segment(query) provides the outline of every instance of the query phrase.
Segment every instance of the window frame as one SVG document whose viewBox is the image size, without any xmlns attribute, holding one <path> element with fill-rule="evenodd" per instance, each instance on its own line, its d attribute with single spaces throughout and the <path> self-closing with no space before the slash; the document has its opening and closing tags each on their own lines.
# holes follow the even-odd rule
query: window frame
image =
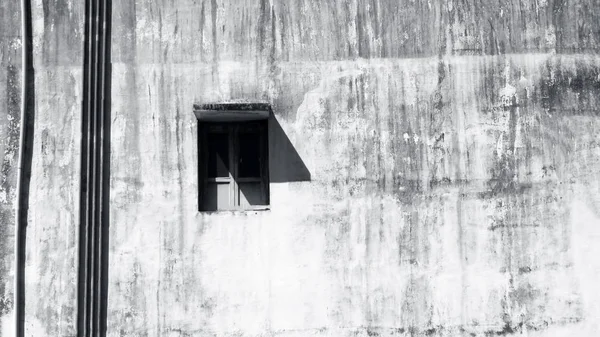
<svg viewBox="0 0 600 337">
<path fill-rule="evenodd" d="M 214 212 L 253 211 L 266 210 L 270 209 L 270 190 L 268 136 L 268 120 L 252 120 L 250 121 L 198 121 L 197 137 L 198 141 L 198 211 L 204 213 Z M 239 163 L 240 153 L 239 134 L 243 132 L 255 132 L 259 135 L 259 155 L 260 177 L 239 177 Z M 222 133 L 227 133 L 229 161 L 228 177 L 208 177 L 208 159 L 209 154 L 207 138 L 210 133 Z M 229 208 L 219 210 L 218 205 L 213 209 L 206 209 L 204 201 L 210 196 L 206 195 L 208 183 L 229 183 Z M 260 183 L 260 193 L 265 202 L 265 205 L 244 205 L 241 201 L 242 190 L 239 183 L 253 183 Z"/>
</svg>

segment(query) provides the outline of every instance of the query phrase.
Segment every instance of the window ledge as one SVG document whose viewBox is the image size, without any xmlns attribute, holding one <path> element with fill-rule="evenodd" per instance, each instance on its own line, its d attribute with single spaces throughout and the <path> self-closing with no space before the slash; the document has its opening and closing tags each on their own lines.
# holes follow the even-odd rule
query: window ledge
<svg viewBox="0 0 600 337">
<path fill-rule="evenodd" d="M 216 122 L 240 121 L 264 120 L 269 118 L 271 112 L 269 103 L 209 103 L 205 104 L 194 104 L 194 114 L 199 121 Z"/>
<path fill-rule="evenodd" d="M 221 215 L 230 214 L 234 215 L 241 214 L 247 214 L 253 212 L 260 213 L 267 212 L 268 212 L 272 209 L 268 206 L 263 206 L 259 207 L 246 209 L 222 210 L 202 211 L 198 211 L 199 214 L 216 215 Z"/>
</svg>

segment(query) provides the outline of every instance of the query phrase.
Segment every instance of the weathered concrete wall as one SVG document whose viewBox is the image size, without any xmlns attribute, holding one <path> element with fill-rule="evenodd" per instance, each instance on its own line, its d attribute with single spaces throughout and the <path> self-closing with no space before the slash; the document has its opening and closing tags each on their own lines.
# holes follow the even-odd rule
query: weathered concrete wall
<svg viewBox="0 0 600 337">
<path fill-rule="evenodd" d="M 12 328 L 14 285 L 15 258 L 14 251 L 14 229 L 17 177 L 17 164 L 19 152 L 19 137 L 21 82 L 21 69 L 20 10 L 18 2 L 8 1 L 0 3 L 0 336 L 9 335 Z"/>
<path fill-rule="evenodd" d="M 82 51 L 81 34 L 83 15 L 83 6 L 71 1 L 58 0 L 54 1 L 33 1 L 35 92 L 35 141 L 30 196 L 30 208 L 26 252 L 26 335 L 31 336 L 75 336 L 76 300 L 76 249 L 79 156 L 80 106 Z M 0 336 L 14 336 L 14 277 L 15 269 L 14 238 L 16 193 L 19 146 L 22 62 L 21 57 L 21 9 L 19 1 L 1 1 L 0 6 L 0 111 L 0 160 L 2 164 L 0 188 Z"/>
<path fill-rule="evenodd" d="M 113 39 L 110 274 L 108 327 L 110 336 L 276 335 L 281 336 L 418 335 L 474 335 L 593 336 L 600 334 L 600 299 L 595 288 L 600 278 L 597 243 L 600 238 L 600 136 L 597 132 L 600 94 L 600 7 L 593 1 L 432 2 L 420 1 L 251 1 L 183 0 L 175 1 L 115 1 L 113 11 Z M 74 336 L 77 220 L 83 5 L 70 0 L 37 1 L 35 10 L 36 84 L 36 133 L 27 270 L 27 334 L 34 336 Z M 271 101 L 277 120 L 310 171 L 312 181 L 286 182 L 290 154 L 277 143 L 270 144 L 271 171 L 282 173 L 271 185 L 271 210 L 266 212 L 202 214 L 197 212 L 196 123 L 191 110 L 193 103 L 234 99 Z"/>
<path fill-rule="evenodd" d="M 26 253 L 26 336 L 76 336 L 76 301 L 79 183 L 82 82 L 84 5 L 82 1 L 62 0 L 41 1 L 37 0 L 33 2 L 33 35 L 35 78 L 35 127 L 30 200 L 29 225 L 27 230 Z"/>
<path fill-rule="evenodd" d="M 550 337 L 568 331 L 590 336 L 597 334 L 598 298 L 593 285 L 600 277 L 594 244 L 600 235 L 597 116 L 600 88 L 598 48 L 600 7 L 588 2 L 519 1 L 504 5 L 490 2 L 278 1 L 212 1 L 116 3 L 114 10 L 113 130 L 109 328 L 110 336 L 275 335 L 460 335 L 509 334 L 525 330 Z M 273 104 L 276 117 L 311 172 L 311 181 L 271 184 L 272 211 L 261 213 L 197 214 L 196 125 L 190 110 L 193 102 L 264 98 Z M 287 156 L 272 145 L 270 155 L 275 160 Z"/>
</svg>

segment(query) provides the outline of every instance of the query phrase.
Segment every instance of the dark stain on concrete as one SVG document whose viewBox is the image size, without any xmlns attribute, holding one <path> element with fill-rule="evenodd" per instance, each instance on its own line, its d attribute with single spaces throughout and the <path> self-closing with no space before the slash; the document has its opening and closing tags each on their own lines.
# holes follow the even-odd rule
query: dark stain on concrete
<svg viewBox="0 0 600 337">
<path fill-rule="evenodd" d="M 217 15 L 218 5 L 216 0 L 211 0 L 211 21 L 212 25 L 211 27 L 213 48 L 212 49 L 212 70 L 213 82 L 214 84 L 218 83 L 219 77 L 219 70 L 218 66 L 219 54 L 219 48 L 220 42 L 218 38 L 218 30 L 217 32 L 218 27 L 217 25 L 218 19 Z"/>
<path fill-rule="evenodd" d="M 539 82 L 540 92 L 540 99 L 542 107 L 548 112 L 553 114 L 557 113 L 566 116 L 580 115 L 587 116 L 591 115 L 596 116 L 600 115 L 600 109 L 598 109 L 600 102 L 600 68 L 596 65 L 591 65 L 581 62 L 574 62 L 557 57 L 555 64 L 549 63 L 542 71 L 542 77 Z M 566 63 L 567 67 L 560 66 Z"/>
<path fill-rule="evenodd" d="M 69 65 L 79 63 L 83 56 L 82 39 L 83 41 L 83 32 L 81 31 L 83 19 L 80 8 L 84 5 L 81 3 L 72 3 L 68 0 L 49 0 L 42 2 L 42 12 L 44 25 L 41 52 L 36 54 L 41 56 L 41 64 L 46 65 Z"/>
<path fill-rule="evenodd" d="M 6 76 L 5 88 L 6 96 L 5 108 L 7 113 L 7 119 L 8 123 L 4 125 L 0 125 L 4 130 L 5 137 L 3 140 L 5 144 L 0 171 L 0 193 L 4 194 L 0 205 L 0 257 L 0 305 L 0 318 L 6 315 L 13 311 L 13 289 L 7 286 L 13 283 L 4 278 L 11 273 L 9 273 L 13 264 L 14 250 L 14 228 L 15 218 L 13 209 L 15 200 L 16 190 L 17 163 L 19 154 L 20 98 L 20 69 L 13 65 L 8 65 L 5 72 Z M 2 329 L 2 322 L 0 322 L 0 332 Z"/>
</svg>

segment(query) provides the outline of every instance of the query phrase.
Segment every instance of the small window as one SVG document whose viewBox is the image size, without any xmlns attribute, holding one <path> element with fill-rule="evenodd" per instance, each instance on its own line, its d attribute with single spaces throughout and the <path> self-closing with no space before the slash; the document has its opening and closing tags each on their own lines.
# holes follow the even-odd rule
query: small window
<svg viewBox="0 0 600 337">
<path fill-rule="evenodd" d="M 239 122 L 199 122 L 198 133 L 199 147 L 199 211 L 236 210 L 248 210 L 267 209 L 269 202 L 267 120 Z"/>
</svg>

